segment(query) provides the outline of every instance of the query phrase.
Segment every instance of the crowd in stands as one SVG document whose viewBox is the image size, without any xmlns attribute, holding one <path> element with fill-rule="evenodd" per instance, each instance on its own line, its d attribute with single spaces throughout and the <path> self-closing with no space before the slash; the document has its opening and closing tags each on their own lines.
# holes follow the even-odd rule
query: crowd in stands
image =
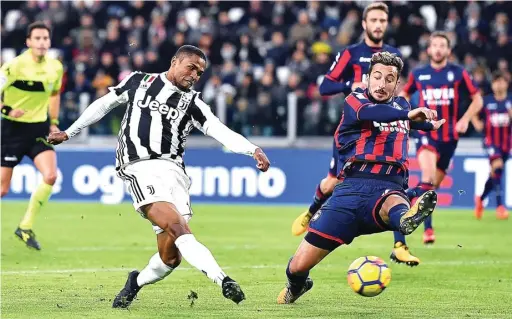
<svg viewBox="0 0 512 319">
<path fill-rule="evenodd" d="M 209 66 L 195 89 L 203 92 L 203 99 L 216 109 L 218 93 L 224 95 L 223 103 L 227 104 L 226 121 L 229 126 L 246 135 L 275 136 L 286 136 L 288 112 L 288 93 L 294 92 L 297 98 L 298 135 L 332 135 L 339 121 L 343 96 L 321 97 L 318 88 L 323 76 L 329 69 L 338 51 L 362 39 L 361 14 L 368 1 L 274 1 L 270 2 L 256 1 L 241 2 L 232 1 L 17 1 L 2 3 L 2 24 L 1 28 L 2 60 L 6 61 L 23 51 L 27 25 L 39 19 L 52 27 L 52 47 L 65 66 L 65 76 L 62 94 L 61 126 L 66 129 L 80 114 L 79 106 L 90 102 L 106 93 L 108 87 L 114 85 L 132 71 L 163 72 L 168 69 L 171 58 L 178 47 L 184 44 L 193 44 L 204 50 L 209 60 Z M 490 90 L 489 77 L 492 71 L 498 69 L 506 71 L 510 77 L 512 54 L 512 3 L 504 1 L 469 2 L 449 1 L 435 2 L 393 1 L 388 3 L 390 10 L 388 31 L 385 42 L 400 49 L 406 62 L 402 83 L 406 82 L 407 72 L 417 65 L 428 61 L 426 50 L 429 33 L 435 30 L 448 31 L 454 46 L 451 60 L 464 65 L 485 95 Z M 124 110 L 120 108 L 110 113 L 104 120 L 91 127 L 90 134 L 116 135 Z"/>
</svg>

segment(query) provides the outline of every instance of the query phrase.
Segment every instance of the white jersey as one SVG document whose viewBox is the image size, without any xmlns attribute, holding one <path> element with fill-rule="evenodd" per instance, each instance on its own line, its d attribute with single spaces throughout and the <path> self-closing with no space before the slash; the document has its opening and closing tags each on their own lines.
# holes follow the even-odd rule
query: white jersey
<svg viewBox="0 0 512 319">
<path fill-rule="evenodd" d="M 81 116 L 66 132 L 69 137 L 76 135 L 84 127 L 96 122 L 115 107 L 122 105 L 126 106 L 126 110 L 118 136 L 118 143 L 116 151 L 116 170 L 120 169 L 131 163 L 149 159 L 164 159 L 169 160 L 184 168 L 183 158 L 187 136 L 194 127 L 213 137 L 234 152 L 249 155 L 253 155 L 257 147 L 240 135 L 232 131 L 223 124 L 219 120 L 211 111 L 210 107 L 200 99 L 200 93 L 193 90 L 183 91 L 178 88 L 167 79 L 166 73 L 150 74 L 139 72 L 133 72 L 115 87 L 108 89 L 112 92 L 92 103 Z"/>
</svg>

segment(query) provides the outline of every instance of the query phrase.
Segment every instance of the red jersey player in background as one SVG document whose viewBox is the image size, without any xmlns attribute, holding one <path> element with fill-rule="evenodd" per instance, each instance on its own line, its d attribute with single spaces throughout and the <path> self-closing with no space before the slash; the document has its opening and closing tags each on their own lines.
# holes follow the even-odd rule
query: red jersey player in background
<svg viewBox="0 0 512 319">
<path fill-rule="evenodd" d="M 409 198 L 419 196 L 427 190 L 437 189 L 443 180 L 457 146 L 459 135 L 466 132 L 470 121 L 481 109 L 483 104 L 482 97 L 470 78 L 468 72 L 461 66 L 447 62 L 451 52 L 451 45 L 449 37 L 444 32 L 435 32 L 431 35 L 427 52 L 430 58 L 430 64 L 415 69 L 411 72 L 401 95 L 408 97 L 419 90 L 419 107 L 428 107 L 437 111 L 438 117 L 446 120 L 446 124 L 438 131 L 431 131 L 420 137 L 416 145 L 417 151 L 417 158 L 422 173 L 420 184 L 408 190 Z M 435 238 L 432 223 L 432 215 L 425 220 L 425 229 L 423 240 L 424 244 L 434 244 Z M 462 105 L 460 105 L 462 99 L 465 95 L 469 95 L 472 101 L 467 110 L 459 119 Z"/>
<path fill-rule="evenodd" d="M 509 215 L 505 207 L 502 202 L 502 195 L 501 181 L 504 164 L 508 159 L 511 148 L 512 141 L 511 137 L 512 133 L 512 97 L 508 92 L 509 85 L 505 76 L 501 71 L 495 71 L 492 77 L 492 89 L 493 93 L 484 97 L 484 106 L 480 114 L 472 119 L 472 123 L 477 130 L 485 132 L 484 145 L 489 157 L 491 169 L 490 175 L 486 183 L 482 195 L 475 198 L 475 218 L 481 219 L 484 211 L 483 202 L 490 192 L 494 189 L 496 193 L 496 205 L 497 203 L 496 216 L 499 219 L 507 219 Z"/>
<path fill-rule="evenodd" d="M 385 51 L 395 54 L 401 58 L 401 54 L 397 48 L 384 44 L 383 39 L 387 29 L 389 10 L 387 4 L 380 2 L 369 4 L 363 12 L 362 26 L 364 30 L 364 41 L 350 46 L 338 53 L 330 69 L 325 76 L 319 88 L 320 94 L 326 96 L 342 93 L 346 96 L 358 88 L 365 89 L 371 58 L 374 53 Z M 341 122 L 334 136 L 332 157 L 328 174 L 317 186 L 313 202 L 308 209 L 296 218 L 292 225 L 292 235 L 299 236 L 305 232 L 312 216 L 316 213 L 332 194 L 334 188 L 342 178 L 340 174 L 341 167 L 337 165 L 345 161 L 339 157 L 338 146 L 335 142 Z M 394 246 L 391 256 L 393 260 L 399 263 L 405 263 L 410 266 L 417 266 L 420 262 L 419 258 L 411 255 L 406 244 L 405 236 L 399 232 L 394 232 Z"/>
</svg>

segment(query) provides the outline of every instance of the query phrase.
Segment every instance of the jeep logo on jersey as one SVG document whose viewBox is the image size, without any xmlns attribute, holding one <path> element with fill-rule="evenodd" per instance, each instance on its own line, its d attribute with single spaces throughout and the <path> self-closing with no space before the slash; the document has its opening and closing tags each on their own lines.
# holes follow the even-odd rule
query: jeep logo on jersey
<svg viewBox="0 0 512 319">
<path fill-rule="evenodd" d="M 405 134 L 409 132 L 409 121 L 399 120 L 400 121 L 395 121 L 388 123 L 383 123 L 373 122 L 374 126 L 378 128 L 381 132 L 400 132 Z"/>
<path fill-rule="evenodd" d="M 137 106 L 142 109 L 147 108 L 152 111 L 157 111 L 163 115 L 166 115 L 166 119 L 169 120 L 176 120 L 179 116 L 179 112 L 177 109 L 171 108 L 166 104 L 161 104 L 157 101 L 155 100 L 151 100 L 151 96 L 147 95 L 145 101 L 141 100 L 137 101 Z"/>
</svg>

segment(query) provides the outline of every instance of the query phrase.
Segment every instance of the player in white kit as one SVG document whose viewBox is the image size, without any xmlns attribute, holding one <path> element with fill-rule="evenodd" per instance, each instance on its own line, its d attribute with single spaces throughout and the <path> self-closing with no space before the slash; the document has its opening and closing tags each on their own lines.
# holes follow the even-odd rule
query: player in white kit
<svg viewBox="0 0 512 319">
<path fill-rule="evenodd" d="M 224 273 L 208 249 L 195 238 L 187 224 L 192 215 L 189 195 L 190 179 L 186 173 L 183 156 L 187 136 L 194 127 L 217 140 L 233 152 L 251 156 L 256 160 L 258 169 L 264 172 L 268 170 L 270 163 L 263 151 L 245 138 L 227 127 L 211 112 L 210 107 L 200 99 L 200 93 L 190 89 L 199 79 L 206 67 L 206 55 L 197 47 L 187 45 L 180 47 L 172 59 L 170 68 L 167 72 L 156 74 L 133 72 L 106 95 L 93 102 L 73 125 L 65 131 L 50 134 L 48 141 L 53 144 L 60 144 L 77 134 L 85 127 L 95 123 L 116 106 L 126 106 L 126 111 L 118 137 L 118 143 L 116 151 L 116 168 L 118 176 L 127 184 L 136 210 L 151 222 L 157 237 L 158 252 L 152 256 L 147 266 L 140 272 L 134 271 L 129 274 L 125 285 L 113 302 L 113 308 L 127 308 L 144 285 L 151 284 L 161 280 L 171 273 L 181 263 L 181 256 L 220 286 L 225 297 L 238 303 L 246 298 L 238 283 Z"/>
</svg>

